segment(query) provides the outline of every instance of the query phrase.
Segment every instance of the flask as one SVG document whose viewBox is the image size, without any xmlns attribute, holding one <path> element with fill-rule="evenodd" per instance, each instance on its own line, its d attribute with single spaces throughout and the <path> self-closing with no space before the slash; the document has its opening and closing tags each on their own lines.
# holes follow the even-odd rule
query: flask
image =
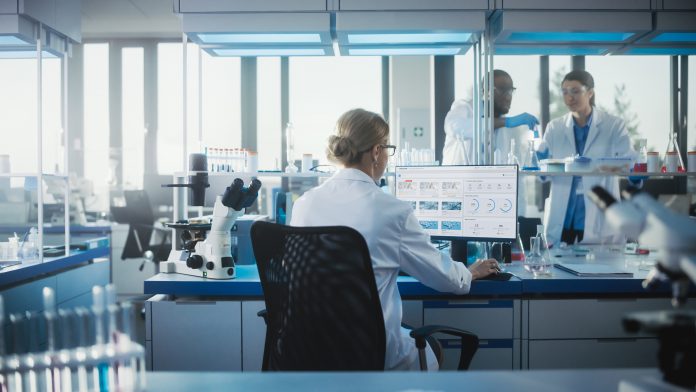
<svg viewBox="0 0 696 392">
<path fill-rule="evenodd" d="M 662 169 L 662 173 L 684 172 L 685 168 L 679 148 L 677 140 L 677 133 L 673 132 L 670 137 L 665 155 L 664 163 Z"/>
<path fill-rule="evenodd" d="M 551 266 L 549 262 L 545 260 L 542 254 L 540 237 L 536 236 L 530 238 L 530 250 L 524 262 L 524 268 L 528 271 L 532 273 L 535 277 L 547 275 L 550 275 L 550 270 Z"/>
<path fill-rule="evenodd" d="M 544 225 L 540 224 L 537 227 L 537 232 L 535 237 L 538 239 L 541 255 L 547 263 L 551 261 L 551 258 L 549 250 L 551 246 L 548 242 L 546 236 L 544 232 Z"/>
<path fill-rule="evenodd" d="M 525 161 L 522 167 L 522 170 L 529 171 L 539 171 L 539 165 L 535 150 L 534 143 L 534 139 L 528 141 L 528 149 L 527 149 Z"/>
<path fill-rule="evenodd" d="M 523 244 L 520 235 L 519 222 L 517 225 L 517 233 L 515 241 L 512 242 L 511 247 L 511 259 L 514 263 L 514 261 L 525 261 L 525 254 Z"/>
<path fill-rule="evenodd" d="M 648 166 L 647 143 L 647 139 L 638 139 L 638 156 L 634 165 L 634 172 L 647 172 Z"/>
<path fill-rule="evenodd" d="M 292 122 L 287 122 L 285 131 L 286 139 L 286 143 L 287 165 L 285 171 L 287 173 L 297 173 L 298 169 L 294 162 L 294 126 Z"/>
</svg>

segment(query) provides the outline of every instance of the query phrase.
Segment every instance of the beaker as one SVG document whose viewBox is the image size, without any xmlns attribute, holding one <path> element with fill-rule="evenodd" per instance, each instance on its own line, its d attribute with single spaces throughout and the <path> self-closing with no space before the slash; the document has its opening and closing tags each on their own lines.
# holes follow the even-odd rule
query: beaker
<svg viewBox="0 0 696 392">
<path fill-rule="evenodd" d="M 535 150 L 534 144 L 534 140 L 528 140 L 528 148 L 526 152 L 526 157 L 523 165 L 522 170 L 531 171 L 539 171 L 539 165 Z"/>
</svg>

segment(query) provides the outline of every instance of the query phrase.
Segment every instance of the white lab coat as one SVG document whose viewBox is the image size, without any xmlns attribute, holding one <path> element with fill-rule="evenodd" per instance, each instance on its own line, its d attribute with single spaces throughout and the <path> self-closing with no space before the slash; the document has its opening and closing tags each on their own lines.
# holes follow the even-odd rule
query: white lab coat
<svg viewBox="0 0 696 392">
<path fill-rule="evenodd" d="M 358 169 L 341 169 L 323 184 L 307 192 L 296 201 L 293 208 L 291 226 L 313 226 L 340 225 L 352 227 L 362 234 L 368 245 L 384 317 L 386 337 L 385 370 L 418 370 L 418 356 L 414 341 L 408 334 L 408 330 L 401 328 L 402 304 L 397 285 L 397 277 L 400 269 L 435 290 L 460 294 L 469 293 L 472 275 L 464 264 L 452 261 L 449 255 L 440 252 L 430 243 L 428 234 L 423 231 L 409 204 L 383 192 L 368 175 Z M 430 350 L 429 369 L 437 369 L 437 363 Z"/>
<path fill-rule="evenodd" d="M 630 157 L 634 159 L 636 155 L 631 146 L 630 138 L 623 120 L 593 106 L 592 122 L 590 126 L 584 151 L 582 155 L 593 159 L 608 157 Z M 583 243 L 599 243 L 601 238 L 605 242 L 617 239 L 609 237 L 608 233 L 603 224 L 603 215 L 588 197 L 588 192 L 596 185 L 602 186 L 615 197 L 619 199 L 619 185 L 618 178 L 614 176 L 582 176 L 582 184 L 586 212 Z M 572 177 L 549 177 L 551 182 L 551 192 L 545 207 L 544 222 L 547 238 L 551 243 L 558 244 L 560 240 L 572 183 Z M 572 113 L 568 113 L 564 116 L 553 120 L 548 124 L 544 137 L 544 144 L 548 147 L 551 158 L 564 158 L 576 155 Z"/>
<path fill-rule="evenodd" d="M 444 127 L 445 133 L 445 141 L 443 149 L 443 165 L 467 165 L 473 163 L 473 151 L 476 147 L 472 144 L 474 128 L 471 102 L 461 99 L 453 102 L 450 110 L 446 115 Z M 507 163 L 507 157 L 510 146 L 510 141 L 514 138 L 516 142 L 515 155 L 522 166 L 528 150 L 529 127 L 524 125 L 512 128 L 503 127 L 494 130 L 494 144 L 493 149 L 499 149 L 502 162 L 493 163 Z M 524 177 L 519 177 L 518 184 L 518 215 L 522 216 L 526 215 L 526 189 Z"/>
</svg>

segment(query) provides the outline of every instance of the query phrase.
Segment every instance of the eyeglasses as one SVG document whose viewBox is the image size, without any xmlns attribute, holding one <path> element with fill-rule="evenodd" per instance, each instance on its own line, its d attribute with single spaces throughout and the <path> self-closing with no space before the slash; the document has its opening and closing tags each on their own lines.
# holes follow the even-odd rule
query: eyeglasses
<svg viewBox="0 0 696 392">
<path fill-rule="evenodd" d="M 563 96 L 569 95 L 575 97 L 577 97 L 581 95 L 587 91 L 587 88 L 583 86 L 584 87 L 576 88 L 572 88 L 568 89 L 564 88 L 560 89 Z"/>
<path fill-rule="evenodd" d="M 494 90 L 497 94 L 504 95 L 512 96 L 515 93 L 516 89 L 515 87 L 502 88 L 494 87 Z"/>
<path fill-rule="evenodd" d="M 393 145 L 391 145 L 381 144 L 380 147 L 387 150 L 388 156 L 394 156 L 396 151 L 397 146 Z"/>
</svg>

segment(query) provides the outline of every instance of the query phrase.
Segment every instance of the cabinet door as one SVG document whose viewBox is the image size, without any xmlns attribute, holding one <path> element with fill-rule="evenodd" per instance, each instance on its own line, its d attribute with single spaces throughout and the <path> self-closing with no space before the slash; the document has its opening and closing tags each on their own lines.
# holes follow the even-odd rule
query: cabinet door
<svg viewBox="0 0 696 392">
<path fill-rule="evenodd" d="M 151 302 L 152 367 L 154 371 L 241 371 L 241 302 L 219 301 L 182 301 Z"/>
<path fill-rule="evenodd" d="M 109 258 L 94 259 L 94 262 L 78 268 L 72 269 L 57 275 L 56 290 L 56 301 L 60 304 L 87 293 L 91 293 L 92 287 L 96 285 L 103 286 L 109 283 Z"/>
<path fill-rule="evenodd" d="M 579 339 L 577 340 L 549 340 L 529 341 L 529 369 L 564 369 L 587 368 L 623 368 L 658 367 L 657 359 L 658 343 L 656 339 Z"/>
<path fill-rule="evenodd" d="M 257 315 L 258 311 L 264 309 L 265 305 L 264 301 L 245 301 L 241 303 L 242 309 L 242 334 L 243 358 L 242 363 L 244 371 L 260 371 L 262 367 L 266 329 L 265 321 Z"/>
</svg>

